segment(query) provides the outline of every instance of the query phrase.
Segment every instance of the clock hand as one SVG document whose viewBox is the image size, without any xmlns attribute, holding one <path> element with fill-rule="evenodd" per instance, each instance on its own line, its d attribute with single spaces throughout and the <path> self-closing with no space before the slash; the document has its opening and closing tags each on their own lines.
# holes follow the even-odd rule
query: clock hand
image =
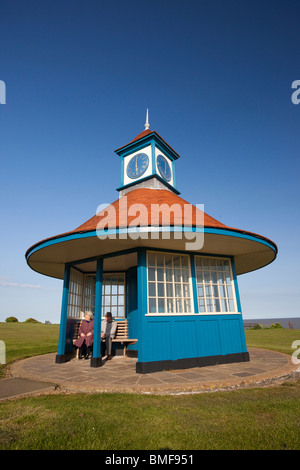
<svg viewBox="0 0 300 470">
<path fill-rule="evenodd" d="M 138 170 L 137 165 L 137 155 L 136 157 L 136 175 Z"/>
</svg>

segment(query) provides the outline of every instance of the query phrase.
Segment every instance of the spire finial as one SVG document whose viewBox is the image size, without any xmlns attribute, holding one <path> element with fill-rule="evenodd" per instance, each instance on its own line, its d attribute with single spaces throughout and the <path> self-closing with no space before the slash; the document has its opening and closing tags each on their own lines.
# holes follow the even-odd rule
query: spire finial
<svg viewBox="0 0 300 470">
<path fill-rule="evenodd" d="M 145 130 L 148 130 L 150 127 L 149 120 L 149 116 L 148 109 L 147 107 L 146 116 Z"/>
</svg>

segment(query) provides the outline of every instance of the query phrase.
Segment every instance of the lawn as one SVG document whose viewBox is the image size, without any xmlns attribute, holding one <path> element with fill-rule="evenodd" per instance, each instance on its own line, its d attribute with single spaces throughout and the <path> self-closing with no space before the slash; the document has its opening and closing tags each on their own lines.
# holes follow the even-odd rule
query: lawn
<svg viewBox="0 0 300 470">
<path fill-rule="evenodd" d="M 221 392 L 174 396 L 163 396 L 128 394 L 51 394 L 2 402 L 0 406 L 0 449 L 88 449 L 111 450 L 154 450 L 255 449 L 270 450 L 289 449 L 300 450 L 300 381 L 272 387 Z M 6 334 L 9 361 L 27 355 L 39 354 L 57 350 L 58 325 L 32 325 L 18 324 L 10 325 L 0 324 L 0 340 Z M 248 346 L 255 347 L 277 349 L 287 353 L 292 353 L 291 344 L 296 339 L 300 339 L 300 330 L 246 330 Z M 35 345 L 31 351 L 27 343 Z"/>
<path fill-rule="evenodd" d="M 245 330 L 246 342 L 248 347 L 252 347 L 272 350 L 281 352 L 287 354 L 291 354 L 296 350 L 292 348 L 292 343 L 296 340 L 300 340 L 300 329 L 291 329 L 277 328 L 273 329 L 269 328 L 265 328 L 257 330 L 253 329 Z"/>
<path fill-rule="evenodd" d="M 59 325 L 47 325 L 40 323 L 17 323 L 0 323 L 0 340 L 4 341 L 6 346 L 6 363 L 8 364 L 16 360 L 33 356 L 57 351 L 59 330 Z M 0 377 L 3 377 L 7 368 L 0 364 Z"/>
</svg>

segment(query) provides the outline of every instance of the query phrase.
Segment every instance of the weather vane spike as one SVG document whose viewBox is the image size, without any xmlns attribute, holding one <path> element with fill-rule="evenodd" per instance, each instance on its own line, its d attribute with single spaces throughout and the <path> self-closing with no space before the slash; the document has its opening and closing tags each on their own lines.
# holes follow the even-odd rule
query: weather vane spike
<svg viewBox="0 0 300 470">
<path fill-rule="evenodd" d="M 150 127 L 149 120 L 149 116 L 148 109 L 147 107 L 146 117 L 145 130 L 148 130 Z"/>
</svg>

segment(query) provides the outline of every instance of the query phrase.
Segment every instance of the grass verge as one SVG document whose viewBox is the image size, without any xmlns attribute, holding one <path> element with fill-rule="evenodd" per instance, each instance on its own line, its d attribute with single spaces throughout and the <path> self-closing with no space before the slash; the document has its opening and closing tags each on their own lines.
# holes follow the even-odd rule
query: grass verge
<svg viewBox="0 0 300 470">
<path fill-rule="evenodd" d="M 12 400 L 0 403 L 0 450 L 24 449 L 29 450 L 63 449 L 70 450 L 82 449 L 115 450 L 250 450 L 279 450 L 283 449 L 300 450 L 300 381 L 269 388 L 251 389 L 193 395 L 169 396 L 153 396 L 122 394 L 69 394 L 52 394 Z M 56 351 L 59 327 L 55 325 L 29 324 L 0 324 L 0 338 L 6 342 L 8 362 L 38 354 Z M 293 341 L 300 338 L 300 330 L 272 329 L 268 330 L 246 330 L 247 346 L 277 350 L 289 354 L 293 351 L 291 345 Z"/>
</svg>

